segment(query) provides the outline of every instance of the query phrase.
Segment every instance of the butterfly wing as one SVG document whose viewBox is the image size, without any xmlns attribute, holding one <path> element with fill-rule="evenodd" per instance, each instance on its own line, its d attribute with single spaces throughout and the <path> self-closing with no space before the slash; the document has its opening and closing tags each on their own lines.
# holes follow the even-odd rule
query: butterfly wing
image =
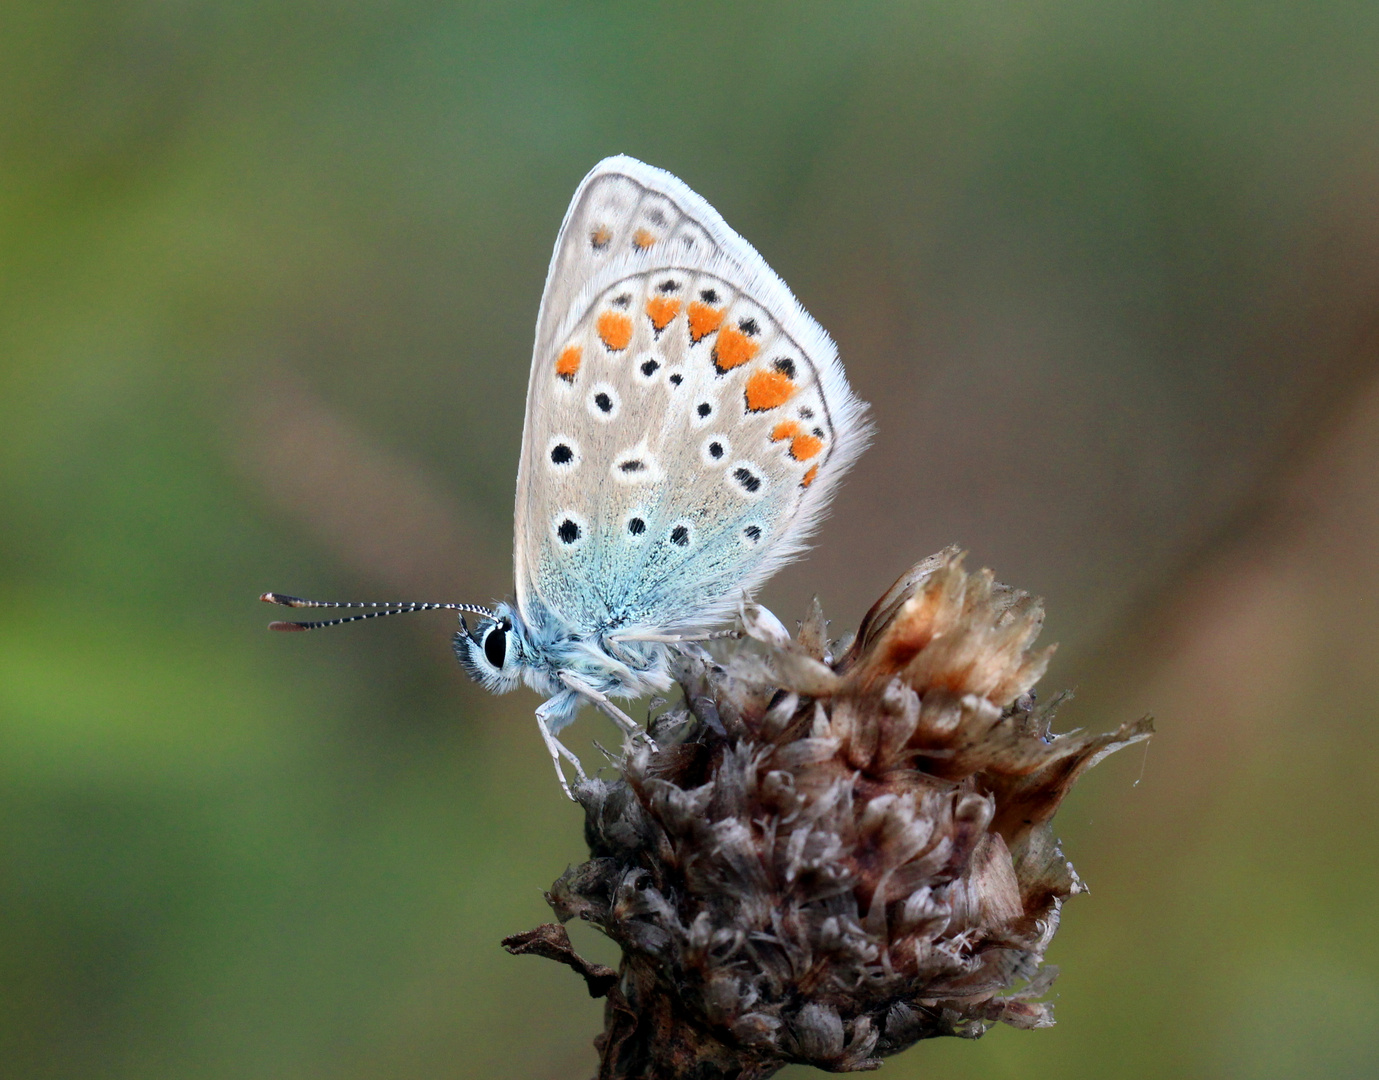
<svg viewBox="0 0 1379 1080">
<path fill-rule="evenodd" d="M 603 628 L 698 629 L 722 620 L 747 593 L 803 548 L 839 478 L 864 447 L 869 432 L 831 341 L 755 251 L 707 203 L 671 174 L 621 155 L 601 162 L 579 185 L 558 237 L 538 320 L 518 478 L 515 530 L 517 602 L 528 619 L 535 599 L 580 632 Z"/>
</svg>

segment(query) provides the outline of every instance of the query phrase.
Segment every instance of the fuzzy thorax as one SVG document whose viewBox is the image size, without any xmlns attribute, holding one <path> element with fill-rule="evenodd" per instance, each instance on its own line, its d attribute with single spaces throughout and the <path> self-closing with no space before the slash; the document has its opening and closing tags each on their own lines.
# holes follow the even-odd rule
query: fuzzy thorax
<svg viewBox="0 0 1379 1080">
<path fill-rule="evenodd" d="M 560 877 L 547 897 L 560 920 L 587 919 L 622 947 L 617 975 L 575 958 L 562 929 L 552 925 L 508 941 L 513 951 L 536 951 L 580 968 L 594 993 L 608 997 L 600 1077 L 768 1076 L 792 1061 L 835 1071 L 867 1069 L 924 1037 L 980 1034 L 993 1021 L 1028 1029 L 1052 1024 L 1051 1006 L 1039 1002 L 1056 972 L 1042 964 L 1065 900 L 1083 888 L 1050 829 L 1054 811 L 1080 772 L 1110 752 L 1150 736 L 1147 719 L 1104 736 L 1051 733 L 1052 709 L 1035 707 L 1032 690 L 1052 650 L 1032 648 L 1043 618 L 1038 600 L 964 568 L 951 549 L 918 564 L 876 603 L 848 648 L 836 655 L 817 604 L 794 639 L 760 608 L 743 608 L 743 630 L 756 641 L 737 647 L 720 663 L 703 654 L 682 656 L 675 671 L 685 697 L 651 726 L 659 751 L 632 745 L 615 778 L 590 780 L 574 788 L 585 812 L 591 859 Z"/>
<path fill-rule="evenodd" d="M 471 630 L 461 615 L 461 631 L 454 635 L 453 648 L 457 658 L 470 676 L 493 693 L 506 693 L 524 683 L 552 703 L 543 715 L 553 735 L 572 721 L 586 698 L 569 690 L 561 675 L 567 673 L 605 697 L 626 699 L 668 689 L 672 684 L 669 649 L 657 642 L 622 640 L 607 630 L 577 635 L 570 626 L 539 604 L 526 619 L 514 604 L 495 604 L 492 616 L 479 619 Z"/>
</svg>

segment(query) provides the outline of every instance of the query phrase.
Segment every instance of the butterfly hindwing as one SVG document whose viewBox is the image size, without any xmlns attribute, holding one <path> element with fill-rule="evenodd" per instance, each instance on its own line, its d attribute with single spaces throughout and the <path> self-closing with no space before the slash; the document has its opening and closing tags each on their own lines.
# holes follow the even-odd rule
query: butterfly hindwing
<svg viewBox="0 0 1379 1080">
<path fill-rule="evenodd" d="M 534 596 L 581 632 L 602 628 L 687 629 L 711 625 L 804 544 L 832 486 L 866 441 L 860 406 L 848 388 L 831 342 L 761 259 L 704 201 L 670 175 L 623 157 L 601 162 L 577 191 L 556 246 L 538 325 L 519 474 L 516 521 L 516 570 L 519 607 Z"/>
</svg>

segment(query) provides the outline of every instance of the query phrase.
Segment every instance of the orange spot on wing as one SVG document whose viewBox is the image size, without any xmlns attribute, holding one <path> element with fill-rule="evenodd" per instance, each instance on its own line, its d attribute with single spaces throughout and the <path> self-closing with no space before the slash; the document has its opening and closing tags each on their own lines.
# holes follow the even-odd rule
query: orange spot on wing
<svg viewBox="0 0 1379 1080">
<path fill-rule="evenodd" d="M 596 249 L 604 249 L 610 242 L 613 235 L 606 225 L 600 225 L 591 232 L 590 241 L 592 246 Z"/>
<path fill-rule="evenodd" d="M 801 481 L 801 486 L 806 487 L 810 486 L 817 476 L 818 470 L 818 465 L 814 465 L 808 470 Z"/>
<path fill-rule="evenodd" d="M 618 312 L 606 311 L 600 315 L 597 321 L 597 331 L 604 344 L 611 350 L 619 351 L 626 349 L 631 340 L 633 328 L 629 317 Z"/>
<path fill-rule="evenodd" d="M 783 372 L 773 370 L 755 372 L 747 381 L 745 388 L 745 396 L 747 407 L 750 411 L 763 411 L 777 407 L 788 401 L 795 391 L 795 385 Z"/>
<path fill-rule="evenodd" d="M 697 343 L 704 337 L 718 328 L 722 321 L 724 313 L 723 309 L 716 309 L 694 300 L 688 307 L 687 314 L 692 341 Z"/>
<path fill-rule="evenodd" d="M 556 375 L 568 382 L 572 382 L 580 367 L 581 361 L 581 348 L 576 345 L 571 345 L 561 352 L 555 364 Z"/>
<path fill-rule="evenodd" d="M 656 237 L 644 228 L 640 228 L 635 233 L 633 237 L 633 244 L 639 249 L 645 250 L 651 246 L 656 242 Z"/>
<path fill-rule="evenodd" d="M 676 317 L 681 307 L 681 300 L 659 296 L 654 296 L 647 302 L 646 312 L 650 319 L 655 330 L 659 333 Z"/>
<path fill-rule="evenodd" d="M 713 360 L 720 374 L 749 361 L 759 350 L 759 346 L 753 342 L 744 334 L 732 326 L 721 328 L 713 350 Z"/>
<path fill-rule="evenodd" d="M 796 421 L 788 420 L 776 424 L 769 438 L 774 442 L 791 439 L 790 454 L 796 461 L 805 461 L 817 455 L 823 448 L 823 441 L 815 435 L 803 432 Z"/>
</svg>

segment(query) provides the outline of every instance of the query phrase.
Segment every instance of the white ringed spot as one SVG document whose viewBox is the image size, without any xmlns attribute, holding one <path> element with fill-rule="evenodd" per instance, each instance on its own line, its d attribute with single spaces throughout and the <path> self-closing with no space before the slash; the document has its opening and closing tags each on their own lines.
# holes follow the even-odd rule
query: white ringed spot
<svg viewBox="0 0 1379 1080">
<path fill-rule="evenodd" d="M 720 467 L 726 464 L 731 454 L 731 445 L 726 436 L 716 433 L 707 437 L 700 446 L 700 455 L 703 465 L 710 467 Z"/>
<path fill-rule="evenodd" d="M 607 423 L 617 419 L 621 406 L 620 396 L 610 383 L 601 382 L 596 384 L 585 393 L 586 411 L 596 420 Z"/>
<path fill-rule="evenodd" d="M 769 485 L 763 470 L 754 462 L 739 459 L 731 464 L 724 477 L 724 481 L 739 496 L 756 501 L 765 495 Z"/>
<path fill-rule="evenodd" d="M 546 462 L 551 471 L 558 473 L 568 473 L 578 468 L 583 459 L 579 442 L 567 435 L 556 435 L 549 439 L 546 450 Z"/>
<path fill-rule="evenodd" d="M 559 511 L 552 517 L 552 527 L 557 549 L 572 548 L 580 545 L 588 534 L 588 524 L 582 516 L 572 511 Z"/>
</svg>

